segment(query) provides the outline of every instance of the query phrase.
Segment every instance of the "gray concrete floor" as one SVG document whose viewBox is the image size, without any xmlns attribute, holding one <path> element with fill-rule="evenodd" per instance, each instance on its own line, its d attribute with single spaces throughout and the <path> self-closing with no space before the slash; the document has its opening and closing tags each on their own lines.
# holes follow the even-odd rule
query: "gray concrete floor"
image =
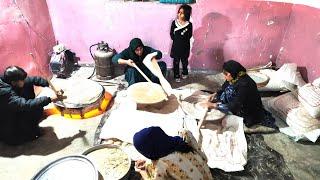
<svg viewBox="0 0 320 180">
<path fill-rule="evenodd" d="M 12 147 L 0 144 L 0 180 L 15 179 L 29 179 L 45 165 L 59 158 L 70 155 L 80 154 L 89 148 L 93 145 L 95 131 L 101 119 L 101 115 L 90 119 L 82 120 L 71 120 L 63 118 L 59 116 L 51 116 L 43 121 L 40 125 L 45 128 L 45 135 L 34 141 L 20 146 Z M 319 179 L 320 175 L 320 143 L 319 139 L 316 143 L 299 142 L 295 142 L 283 134 L 278 133 L 263 135 L 266 143 L 273 149 L 281 154 L 295 179 Z M 187 87 L 205 90 L 209 90 L 214 91 L 222 84 L 223 80 L 221 75 L 215 75 L 198 71 L 191 73 L 188 79 L 184 80 L 180 83 L 174 83 L 170 72 L 168 78 L 174 88 L 178 88 L 182 86 Z M 83 67 L 72 75 L 85 78 L 90 76 L 92 71 L 92 67 Z M 118 87 L 106 85 L 105 87 L 107 91 L 114 92 Z M 123 76 L 116 81 L 127 84 L 122 80 Z M 279 119 L 280 125 L 282 122 Z"/>
</svg>

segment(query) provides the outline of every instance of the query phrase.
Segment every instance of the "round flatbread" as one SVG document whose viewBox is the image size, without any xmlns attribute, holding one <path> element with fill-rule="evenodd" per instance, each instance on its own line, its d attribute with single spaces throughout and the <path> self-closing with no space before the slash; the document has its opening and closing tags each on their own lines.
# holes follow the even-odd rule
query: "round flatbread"
<svg viewBox="0 0 320 180">
<path fill-rule="evenodd" d="M 203 118 L 203 114 L 205 111 L 205 109 L 198 104 L 200 104 L 199 102 L 195 103 L 192 103 L 184 101 L 183 100 L 182 105 L 181 103 L 183 109 L 187 114 L 196 119 L 201 119 Z M 225 117 L 225 113 L 222 112 L 216 109 L 210 109 L 207 113 L 205 120 L 210 121 L 214 121 L 219 120 Z"/>
<path fill-rule="evenodd" d="M 96 102 L 101 97 L 104 90 L 102 86 L 98 83 L 94 81 L 87 79 L 57 79 L 52 82 L 56 88 L 60 88 L 64 91 L 63 95 L 67 97 L 67 98 L 63 100 L 63 102 L 67 108 L 84 107 Z M 55 103 L 56 105 L 63 106 L 61 102 L 60 103 L 59 101 Z"/>
<path fill-rule="evenodd" d="M 147 82 L 141 82 L 131 85 L 128 89 L 128 96 L 133 99 L 136 103 L 141 104 L 153 104 L 161 102 L 165 100 L 166 99 L 166 95 L 161 86 L 158 84 Z"/>
</svg>

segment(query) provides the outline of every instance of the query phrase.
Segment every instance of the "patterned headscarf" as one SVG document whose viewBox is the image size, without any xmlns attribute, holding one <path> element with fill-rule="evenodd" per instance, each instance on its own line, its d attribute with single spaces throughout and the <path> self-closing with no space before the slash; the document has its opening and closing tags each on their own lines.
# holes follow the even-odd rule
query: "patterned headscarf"
<svg viewBox="0 0 320 180">
<path fill-rule="evenodd" d="M 133 138 L 133 143 L 138 152 L 139 152 L 146 157 L 152 160 L 156 160 L 169 154 L 176 151 L 185 153 L 189 152 L 193 150 L 191 146 L 190 146 L 185 142 L 184 142 L 182 138 L 178 136 L 169 136 L 159 127 L 148 127 L 150 128 L 145 128 L 135 134 Z"/>
<path fill-rule="evenodd" d="M 239 78 L 240 77 L 246 75 L 246 70 L 239 62 L 232 60 L 230 60 L 226 62 L 223 65 L 223 70 L 230 73 L 233 79 L 231 82 L 233 85 Z"/>
</svg>

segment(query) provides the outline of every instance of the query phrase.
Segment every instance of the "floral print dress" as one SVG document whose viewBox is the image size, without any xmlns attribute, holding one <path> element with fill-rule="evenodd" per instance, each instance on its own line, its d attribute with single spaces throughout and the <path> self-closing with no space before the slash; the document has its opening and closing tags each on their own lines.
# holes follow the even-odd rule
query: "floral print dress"
<svg viewBox="0 0 320 180">
<path fill-rule="evenodd" d="M 181 134 L 185 141 L 194 148 L 194 152 L 185 153 L 177 152 L 172 153 L 155 161 L 146 161 L 146 168 L 148 179 L 165 180 L 171 179 L 180 180 L 194 179 L 199 180 L 209 180 L 213 179 L 209 168 L 207 164 L 207 159 L 204 153 L 202 152 L 195 139 L 192 135 L 190 131 L 183 131 Z"/>
</svg>

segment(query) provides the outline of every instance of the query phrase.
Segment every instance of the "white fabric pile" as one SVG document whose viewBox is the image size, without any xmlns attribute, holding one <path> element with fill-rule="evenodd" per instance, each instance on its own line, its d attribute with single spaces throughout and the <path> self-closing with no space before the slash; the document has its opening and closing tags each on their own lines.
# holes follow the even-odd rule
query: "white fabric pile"
<svg viewBox="0 0 320 180">
<path fill-rule="evenodd" d="M 247 144 L 243 129 L 243 118 L 236 116 L 232 115 L 228 115 L 223 119 L 226 125 L 221 130 L 220 127 L 215 128 L 205 127 L 208 129 L 201 129 L 202 139 L 202 148 L 204 152 L 208 158 L 208 164 L 210 168 L 218 168 L 223 170 L 227 172 L 239 171 L 244 170 L 244 166 L 247 161 Z"/>
<path fill-rule="evenodd" d="M 302 77 L 300 73 L 297 69 L 297 65 L 294 63 L 287 63 L 289 64 L 285 64 L 279 69 L 277 71 L 272 69 L 265 69 L 258 71 L 268 76 L 269 76 L 270 79 L 267 85 L 264 87 L 259 88 L 259 91 L 286 91 L 291 90 L 291 91 L 296 89 L 296 87 L 300 87 L 306 84 Z"/>
<path fill-rule="evenodd" d="M 212 168 L 218 168 L 228 172 L 243 170 L 247 160 L 247 143 L 244 135 L 242 118 L 231 115 L 226 116 L 224 119 L 226 125 L 225 128 L 215 126 L 215 128 L 207 127 L 211 129 L 201 129 L 201 135 L 199 135 L 196 120 L 188 116 L 185 116 L 181 109 L 179 108 L 175 111 L 169 114 L 162 114 L 136 110 L 137 106 L 135 103 L 126 98 L 126 91 L 119 92 L 115 100 L 120 106 L 111 112 L 102 129 L 100 136 L 101 139 L 105 139 L 116 138 L 124 142 L 133 143 L 133 137 L 135 133 L 144 128 L 152 126 L 160 126 L 169 136 L 177 136 L 183 128 L 191 131 L 196 138 L 201 142 L 202 149 L 208 158 L 208 165 Z M 145 158 L 140 154 L 131 146 L 127 151 L 133 160 L 142 159 Z M 184 97 L 190 95 L 195 91 L 189 90 L 174 90 L 175 92 L 180 94 Z"/>
<path fill-rule="evenodd" d="M 315 80 L 312 84 L 306 84 L 300 87 L 296 90 L 292 92 L 281 95 L 270 101 L 269 102 L 269 109 L 279 117 L 284 120 L 290 126 L 285 128 L 280 128 L 281 132 L 291 137 L 296 141 L 303 139 L 315 142 L 320 135 L 320 86 L 317 86 L 319 80 Z"/>
</svg>

